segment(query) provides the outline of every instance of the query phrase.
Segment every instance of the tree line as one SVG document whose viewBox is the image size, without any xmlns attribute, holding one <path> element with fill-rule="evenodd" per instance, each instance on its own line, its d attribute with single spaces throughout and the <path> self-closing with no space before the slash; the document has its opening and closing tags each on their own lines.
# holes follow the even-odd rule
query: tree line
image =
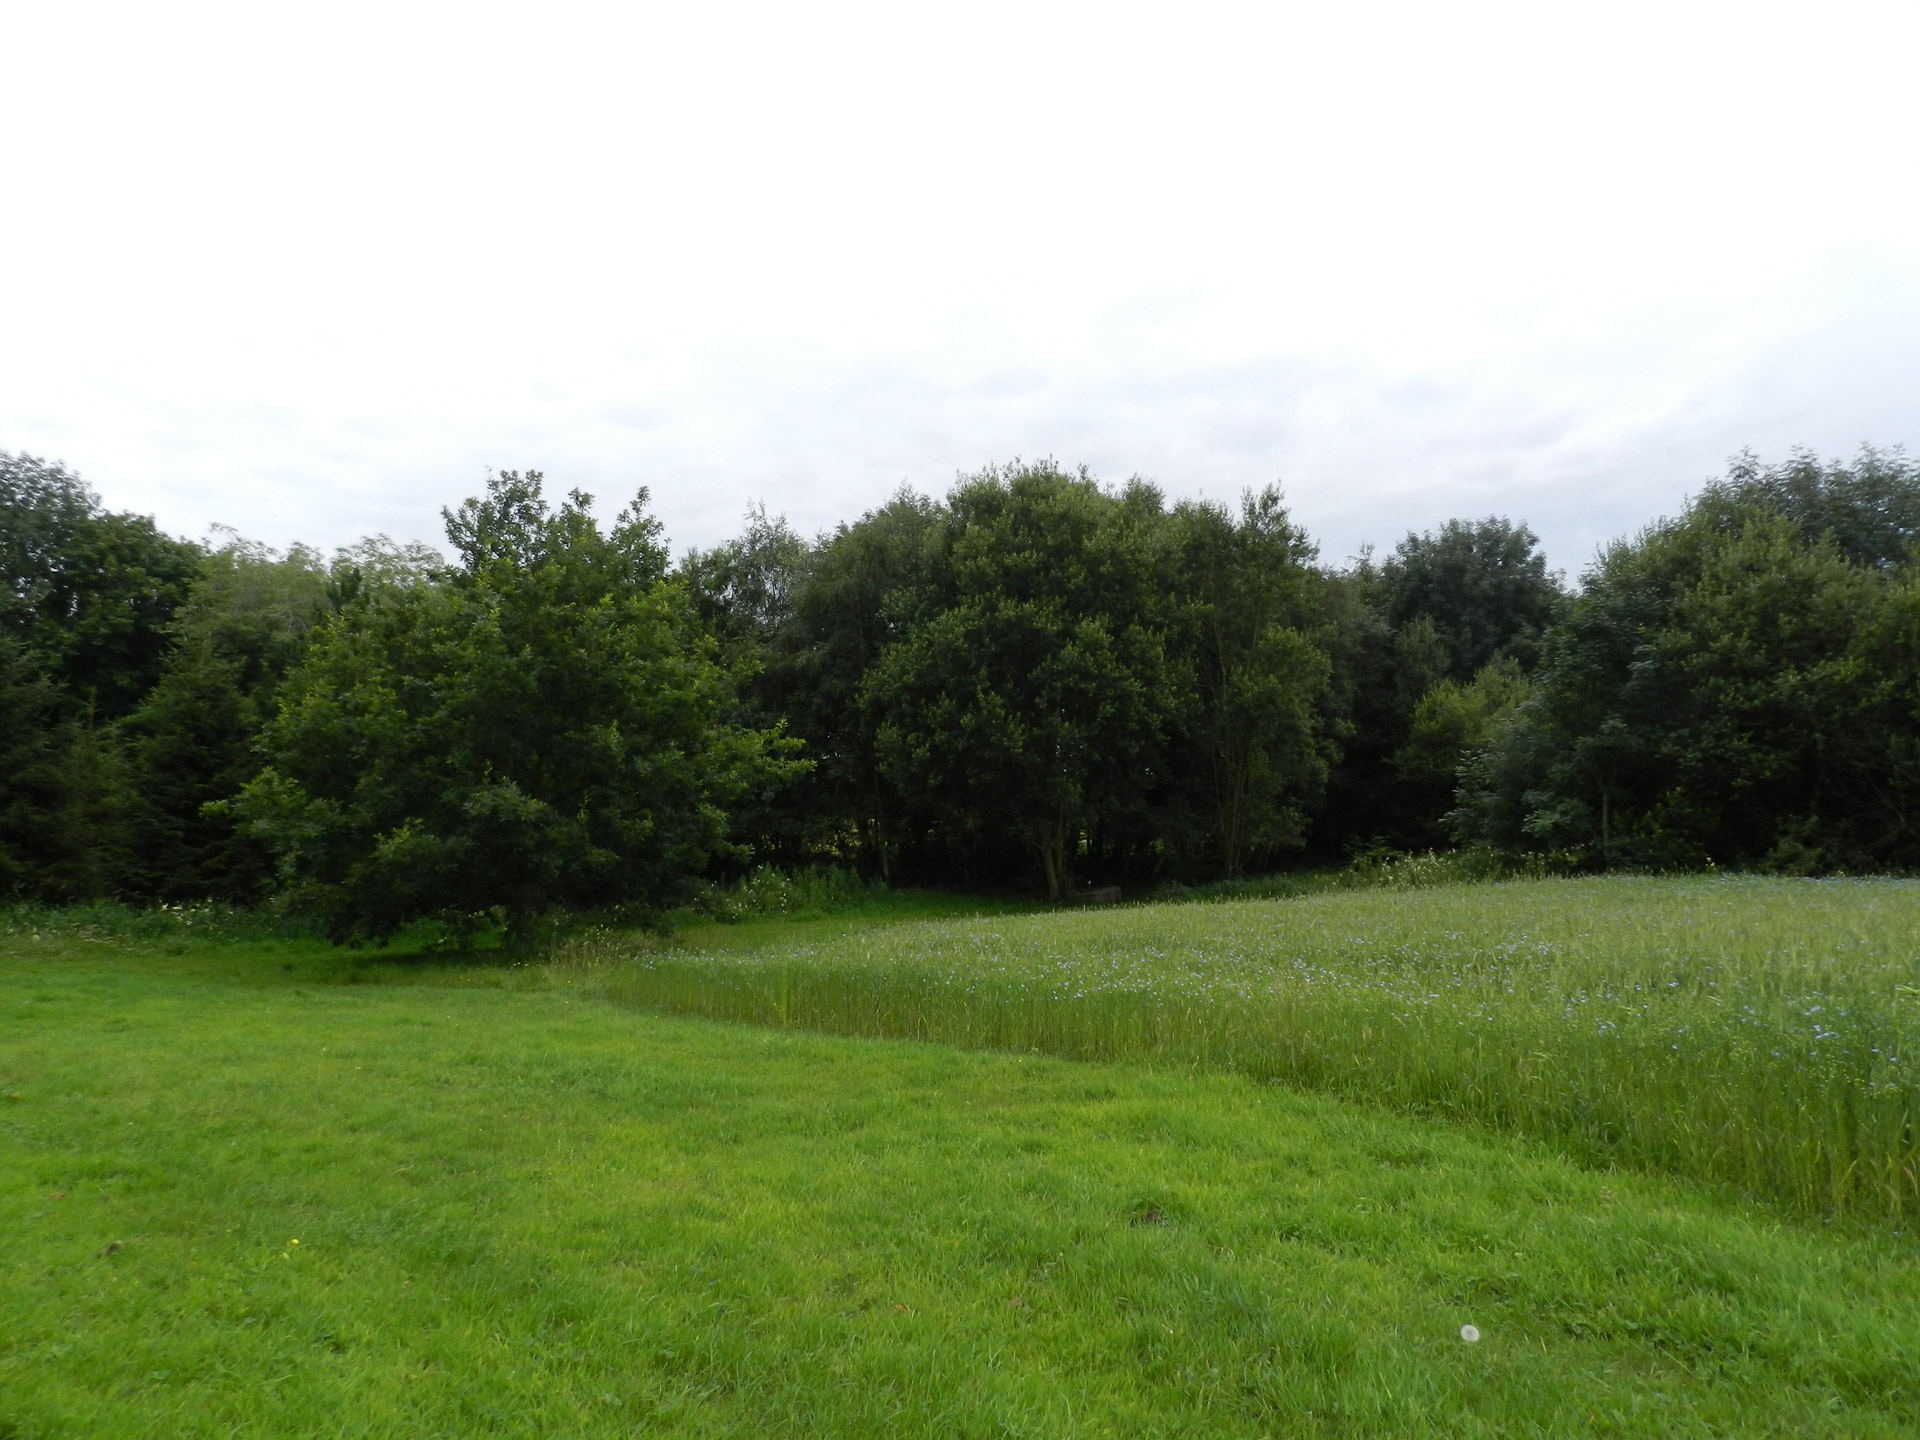
<svg viewBox="0 0 1920 1440">
<path fill-rule="evenodd" d="M 336 939 L 382 939 L 414 920 L 523 930 L 550 908 L 660 907 L 697 881 L 757 864 L 846 866 L 896 882 L 1030 888 L 1059 899 L 1083 884 L 1191 882 L 1335 860 L 1361 848 L 1551 851 L 1570 867 L 1758 866 L 1801 872 L 1910 868 L 1920 850 L 1920 470 L 1900 452 L 1864 450 L 1850 465 L 1740 458 L 1680 514 L 1608 547 L 1573 588 L 1548 569 L 1533 532 L 1505 519 L 1457 520 L 1341 566 L 1324 563 L 1272 487 L 1227 504 L 1175 501 L 1142 479 L 1115 488 L 1051 463 L 1006 465 L 961 478 L 941 500 L 909 492 L 811 539 L 756 508 L 734 540 L 672 559 L 644 493 L 608 527 L 581 493 L 550 501 L 539 473 L 503 472 L 445 517 L 448 553 L 374 538 L 335 553 L 272 550 L 227 531 L 195 544 L 113 511 L 64 466 L 0 452 L 0 894 L 39 901 L 277 902 L 317 917 Z"/>
</svg>

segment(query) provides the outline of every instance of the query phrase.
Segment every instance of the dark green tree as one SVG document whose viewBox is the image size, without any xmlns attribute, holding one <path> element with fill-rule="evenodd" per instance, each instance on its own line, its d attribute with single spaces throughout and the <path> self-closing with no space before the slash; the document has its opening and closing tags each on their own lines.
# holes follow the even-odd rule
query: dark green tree
<svg viewBox="0 0 1920 1440">
<path fill-rule="evenodd" d="M 303 652 L 308 633 L 329 611 L 330 572 L 317 553 L 297 546 L 285 556 L 232 534 L 206 558 L 202 575 L 176 620 L 176 642 L 163 664 L 159 682 L 118 728 L 132 784 L 126 807 L 127 865 L 121 889 L 167 901 L 212 898 L 241 902 L 259 899 L 272 878 L 271 862 L 259 840 L 239 830 L 230 802 L 262 766 L 257 747 L 262 728 L 274 717 L 279 686 Z"/>
<path fill-rule="evenodd" d="M 0 627 L 45 658 L 49 675 L 75 704 L 103 724 L 130 711 L 158 679 L 164 655 L 172 643 L 172 621 L 200 573 L 201 547 L 166 536 L 146 517 L 103 511 L 93 490 L 62 465 L 0 451 Z"/>
<path fill-rule="evenodd" d="M 811 547 L 780 517 L 769 517 L 763 504 L 750 507 L 741 536 L 708 550 L 689 550 L 676 568 L 692 602 L 694 613 L 727 649 L 764 655 L 778 635 L 793 622 L 796 589 L 806 569 Z"/>
<path fill-rule="evenodd" d="M 1457 770 L 1467 757 L 1484 748 L 1527 696 L 1529 684 L 1516 659 L 1503 655 L 1488 664 L 1472 680 L 1464 684 L 1449 679 L 1440 681 L 1423 695 L 1413 711 L 1409 740 L 1394 757 L 1394 766 L 1409 784 L 1439 786 L 1442 798 L 1451 795 Z"/>
<path fill-rule="evenodd" d="M 70 765 L 75 730 L 59 688 L 46 678 L 25 646 L 14 635 L 0 634 L 0 895 L 43 898 L 59 890 L 58 872 L 78 847 L 79 836 L 74 833 Z"/>
<path fill-rule="evenodd" d="M 1319 797 L 1332 752 L 1323 730 L 1330 675 L 1329 657 L 1313 638 L 1321 586 L 1311 566 L 1313 547 L 1287 517 L 1277 486 L 1244 497 L 1237 516 L 1220 505 L 1197 503 L 1178 506 L 1170 518 L 1183 611 L 1177 631 L 1190 682 L 1179 719 L 1176 764 L 1192 824 L 1229 878 L 1242 875 L 1255 857 L 1302 845 L 1309 811 Z"/>
<path fill-rule="evenodd" d="M 908 803 L 883 773 L 877 749 L 877 715 L 862 699 L 867 677 L 883 651 L 902 634 L 907 607 L 902 598 L 921 582 L 942 511 L 933 501 L 904 488 L 884 505 L 820 538 L 794 569 L 786 619 L 769 631 L 761 671 L 750 684 L 763 713 L 783 716 L 814 766 L 809 773 L 779 793 L 755 844 L 788 857 L 854 861 L 872 873 L 892 879 L 899 856 L 921 836 Z"/>
<path fill-rule="evenodd" d="M 45 674 L 42 662 L 15 637 L 0 632 L 0 895 L 57 904 L 93 900 L 111 895 L 121 838 L 118 809 L 127 790 L 116 750 L 89 717 Z"/>
<path fill-rule="evenodd" d="M 1077 855 L 1098 831 L 1138 823 L 1147 804 L 1179 697 L 1165 642 L 1167 583 L 1163 506 L 1157 490 L 1138 482 L 1111 496 L 1085 473 L 1017 463 L 966 479 L 950 494 L 918 587 L 901 601 L 901 637 L 879 655 L 863 686 L 884 774 L 958 852 L 1011 843 L 1030 855 L 1051 898 L 1065 893 Z"/>
<path fill-rule="evenodd" d="M 1542 638 L 1564 608 L 1566 597 L 1527 526 L 1492 516 L 1479 521 L 1451 520 L 1432 533 L 1408 535 L 1383 563 L 1366 554 L 1350 570 L 1330 579 L 1326 645 L 1334 665 L 1332 730 L 1343 751 L 1332 773 L 1314 841 L 1323 856 L 1377 843 L 1415 849 L 1448 843 L 1444 817 L 1452 805 L 1449 783 L 1435 776 L 1416 777 L 1404 762 L 1418 751 L 1414 724 L 1424 697 L 1442 682 L 1465 687 L 1495 660 L 1510 660 L 1524 672 L 1534 664 Z"/>
<path fill-rule="evenodd" d="M 1838 551 L 1854 563 L 1882 568 L 1906 561 L 1920 542 L 1920 467 L 1900 449 L 1862 446 L 1851 465 L 1821 462 L 1812 451 L 1794 450 L 1786 461 L 1767 467 L 1751 450 L 1734 457 L 1726 476 L 1707 487 L 1693 507 L 1719 524 L 1738 526 L 1744 514 L 1756 508 L 1770 510 L 1784 518 L 1806 542 L 1830 538 Z"/>
<path fill-rule="evenodd" d="M 665 903 L 724 843 L 727 807 L 747 787 L 796 770 L 790 741 L 730 724 L 735 681 L 689 614 L 684 590 L 669 582 L 657 523 L 644 513 L 645 492 L 603 536 L 582 493 L 550 509 L 538 473 L 503 473 L 445 520 L 458 560 L 443 576 L 365 575 L 313 634 L 305 658 L 288 678 L 264 744 L 271 765 L 244 789 L 238 811 L 278 856 L 285 877 L 339 939 L 383 939 L 413 919 L 433 916 L 467 929 L 494 914 L 518 935 L 548 908 Z"/>
<path fill-rule="evenodd" d="M 1321 572 L 1315 638 L 1332 665 L 1324 729 L 1337 751 L 1309 838 L 1309 850 L 1324 862 L 1378 843 L 1407 849 L 1433 844 L 1445 805 L 1444 798 L 1409 787 L 1394 760 L 1410 738 L 1412 720 L 1421 697 L 1446 677 L 1449 656 L 1430 617 L 1418 614 L 1397 630 L 1384 617 L 1381 569 L 1365 554 L 1346 570 Z"/>
<path fill-rule="evenodd" d="M 1713 487 L 1682 516 L 1611 548 L 1590 573 L 1564 624 L 1550 638 L 1531 693 L 1487 748 L 1467 762 L 1454 826 L 1471 843 L 1579 848 L 1600 865 L 1685 866 L 1712 861 L 1801 870 L 1879 868 L 1920 862 L 1915 826 L 1920 797 L 1913 768 L 1915 637 L 1904 627 L 1914 564 L 1887 560 L 1888 542 L 1857 543 L 1883 531 L 1887 495 L 1837 467 L 1799 498 L 1803 513 L 1786 513 L 1738 467 L 1729 485 Z"/>
<path fill-rule="evenodd" d="M 732 722 L 749 730 L 786 724 L 799 737 L 778 686 L 769 682 L 768 671 L 788 648 L 795 628 L 797 595 L 804 582 L 814 550 L 780 517 L 768 517 L 763 505 L 750 506 L 741 535 L 710 549 L 688 551 L 674 569 L 691 601 L 692 612 L 718 643 L 721 660 L 738 677 L 738 703 Z M 802 865 L 832 849 L 837 816 L 832 806 L 822 806 L 814 782 L 819 766 L 804 777 L 782 776 L 749 788 L 730 807 L 731 836 L 740 865 L 769 862 Z"/>
<path fill-rule="evenodd" d="M 1557 576 L 1549 572 L 1532 530 L 1498 516 L 1475 521 L 1451 519 L 1435 532 L 1408 535 L 1379 567 L 1380 605 L 1388 626 L 1397 633 L 1424 617 L 1434 629 L 1445 677 L 1463 684 L 1499 655 L 1510 655 L 1529 669 L 1541 638 L 1556 619 L 1566 599 Z"/>
</svg>

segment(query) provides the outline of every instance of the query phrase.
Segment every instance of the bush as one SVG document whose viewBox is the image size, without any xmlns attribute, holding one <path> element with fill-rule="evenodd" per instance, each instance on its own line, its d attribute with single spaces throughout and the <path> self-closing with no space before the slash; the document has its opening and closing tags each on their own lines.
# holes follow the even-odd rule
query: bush
<svg viewBox="0 0 1920 1440">
<path fill-rule="evenodd" d="M 856 907 L 889 893 L 885 880 L 866 881 L 856 871 L 835 866 L 815 866 L 789 872 L 765 864 L 729 884 L 709 883 L 686 907 L 689 912 L 726 923 L 736 923 L 761 916 L 777 915 L 794 917 L 823 914 Z"/>
</svg>

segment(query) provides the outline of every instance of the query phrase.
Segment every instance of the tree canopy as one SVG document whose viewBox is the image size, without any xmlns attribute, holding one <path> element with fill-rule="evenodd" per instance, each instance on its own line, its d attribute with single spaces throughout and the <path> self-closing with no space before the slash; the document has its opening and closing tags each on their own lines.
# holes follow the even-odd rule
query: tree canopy
<svg viewBox="0 0 1920 1440">
<path fill-rule="evenodd" d="M 643 493 L 603 536 L 582 493 L 549 508 L 538 472 L 502 472 L 480 497 L 445 515 L 458 563 L 441 573 L 365 584 L 317 628 L 262 739 L 269 766 L 246 785 L 235 808 L 276 855 L 284 878 L 340 938 L 385 938 L 407 922 L 434 916 L 460 930 L 496 913 L 516 933 L 549 907 L 664 903 L 726 843 L 726 805 L 755 782 L 797 769 L 791 741 L 725 723 L 732 679 L 689 613 L 684 591 L 666 578 L 667 560 Z"/>
<path fill-rule="evenodd" d="M 1499 846 L 1569 848 L 1605 864 L 1689 866 L 1712 862 L 1811 870 L 1905 867 L 1920 861 L 1920 771 L 1915 768 L 1920 719 L 1920 578 L 1910 538 L 1920 476 L 1900 457 L 1867 452 L 1856 467 L 1816 468 L 1802 459 L 1770 472 L 1743 461 L 1680 516 L 1608 548 L 1547 645 L 1531 693 L 1487 747 L 1469 760 L 1454 829 L 1462 840 Z"/>
<path fill-rule="evenodd" d="M 1920 855 L 1920 470 L 1899 451 L 1864 450 L 1850 463 L 1740 456 L 1679 513 L 1607 548 L 1569 592 L 1525 524 L 1501 516 L 1454 520 L 1404 538 L 1384 560 L 1324 564 L 1273 486 L 1227 503 L 1176 501 L 1138 477 L 1116 486 L 1050 461 L 989 466 L 935 498 L 908 490 L 812 538 L 756 505 L 735 538 L 672 559 L 643 493 L 608 526 L 579 492 L 551 503 L 538 472 L 504 472 L 444 515 L 450 554 L 374 536 L 327 557 L 297 545 L 282 553 L 218 529 L 202 544 L 167 536 L 148 518 L 111 511 L 64 465 L 0 453 L 0 895 L 43 900 L 270 901 L 311 912 L 340 940 L 382 940 L 417 922 L 522 933 L 547 910 L 666 906 L 691 886 L 760 864 L 849 866 L 897 883 L 1024 887 L 1063 899 L 1086 886 L 1195 882 L 1369 850 L 1463 844 L 1599 867 L 1751 866 L 1809 872 L 1914 867 Z"/>
<path fill-rule="evenodd" d="M 148 517 L 104 511 L 91 488 L 60 464 L 0 451 L 0 625 L 40 657 L 68 696 L 108 720 L 127 712 L 156 679 L 170 639 L 169 625 L 200 573 L 201 548 L 164 535 Z"/>
</svg>

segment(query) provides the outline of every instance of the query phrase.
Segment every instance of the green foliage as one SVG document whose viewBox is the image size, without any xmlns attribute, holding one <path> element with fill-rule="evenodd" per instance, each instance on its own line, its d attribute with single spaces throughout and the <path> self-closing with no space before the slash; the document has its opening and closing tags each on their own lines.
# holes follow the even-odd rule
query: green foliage
<svg viewBox="0 0 1920 1440">
<path fill-rule="evenodd" d="M 258 839 L 242 832 L 226 803 L 253 779 L 263 765 L 257 747 L 261 731 L 275 713 L 279 686 L 303 652 L 308 633 L 328 610 L 330 574 L 316 553 L 297 546 L 286 556 L 232 535 L 206 558 L 203 574 L 175 623 L 176 639 L 157 684 L 119 730 L 132 771 L 128 819 L 130 864 L 121 889 L 175 903 L 197 899 L 258 900 L 273 879 L 270 859 Z"/>
<path fill-rule="evenodd" d="M 1920 539 L 1920 465 L 1898 448 L 1884 450 L 1864 445 L 1851 465 L 1825 464 L 1809 450 L 1795 450 L 1784 463 L 1765 467 L 1751 450 L 1735 457 L 1725 478 L 1705 488 L 1695 507 L 1722 525 L 1739 526 L 1743 513 L 1758 508 L 1780 514 L 1806 542 L 1829 539 L 1840 553 L 1856 564 L 1879 568 L 1908 561 Z"/>
<path fill-rule="evenodd" d="M 905 493 L 802 553 L 775 544 L 784 532 L 757 516 L 736 546 L 694 565 L 717 596 L 748 557 L 780 554 L 784 617 L 759 628 L 765 667 L 754 689 L 763 715 L 787 715 L 818 767 L 784 802 L 793 816 L 773 852 L 861 861 L 884 876 L 907 871 L 975 882 L 1015 879 L 1018 856 L 1051 896 L 1064 895 L 1074 872 L 1137 878 L 1169 865 L 1224 864 L 1235 870 L 1300 842 L 1331 753 L 1325 736 L 1329 663 L 1321 645 L 1311 547 L 1287 519 L 1276 489 L 1246 498 L 1238 515 L 1209 503 L 1166 508 L 1159 491 L 1141 481 L 1114 491 L 1050 463 L 999 467 L 962 480 L 941 505 Z"/>
<path fill-rule="evenodd" d="M 764 864 L 729 884 L 710 884 L 698 890 L 686 908 L 694 913 L 730 924 L 765 916 L 808 918 L 863 908 L 871 902 L 884 901 L 890 892 L 884 880 L 866 880 L 855 870 L 834 866 L 815 866 L 789 872 Z"/>
<path fill-rule="evenodd" d="M 1392 756 L 1391 765 L 1401 784 L 1408 809 L 1430 819 L 1417 838 L 1431 845 L 1445 842 L 1446 834 L 1442 820 L 1455 806 L 1458 771 L 1500 736 L 1529 691 L 1529 683 L 1517 660 L 1505 654 L 1490 662 L 1467 684 L 1443 678 L 1418 699 L 1408 720 L 1406 743 Z"/>
<path fill-rule="evenodd" d="M 1476 521 L 1450 520 L 1436 532 L 1408 535 L 1380 568 L 1381 607 L 1389 625 L 1399 631 L 1423 616 L 1433 628 L 1445 677 L 1463 683 L 1498 657 L 1512 657 L 1524 667 L 1531 665 L 1541 639 L 1557 618 L 1566 600 L 1557 576 L 1548 572 L 1533 531 L 1500 516 Z"/>
<path fill-rule="evenodd" d="M 1529 685 L 1517 661 L 1507 655 L 1489 662 L 1469 683 L 1443 680 L 1421 698 L 1413 712 L 1408 743 L 1395 755 L 1395 767 L 1410 780 L 1450 782 L 1465 758 L 1484 747 L 1526 697 Z"/>
<path fill-rule="evenodd" d="M 167 953 L 177 953 L 187 944 L 300 939 L 313 939 L 310 927 L 285 912 L 265 907 L 238 907 L 213 901 L 150 905 L 130 905 L 112 900 L 50 906 L 17 903 L 0 907 L 0 936 L 41 942 L 134 947 L 163 943 L 174 947 Z"/>
<path fill-rule="evenodd" d="M 1178 682 L 1167 655 L 1156 549 L 1159 496 L 1141 486 L 1109 498 L 1090 477 L 1039 464 L 985 472 L 955 488 L 920 582 L 903 601 L 906 617 L 900 641 L 882 654 L 863 684 L 866 702 L 877 717 L 876 746 L 883 773 L 954 851 L 1013 841 L 1036 860 L 1050 899 L 1063 894 L 1081 837 L 1096 826 L 1125 824 L 1157 760 L 1178 701 Z"/>
<path fill-rule="evenodd" d="M 49 671 L 75 703 L 105 722 L 128 712 L 156 681 L 170 640 L 170 624 L 199 573 L 201 552 L 198 546 L 166 536 L 146 517 L 103 511 L 90 487 L 62 466 L 0 451 L 0 627 L 45 658 Z"/>
<path fill-rule="evenodd" d="M 79 724 L 69 716 L 62 693 L 14 636 L 0 633 L 0 895 L 67 896 L 76 890 L 76 870 L 84 870 L 88 850 L 76 772 L 81 737 Z"/>
<path fill-rule="evenodd" d="M 1331 660 L 1311 635 L 1320 620 L 1310 544 L 1286 516 L 1277 487 L 1244 496 L 1237 520 L 1223 506 L 1183 504 L 1172 518 L 1179 569 L 1179 595 L 1186 605 L 1179 631 L 1193 683 L 1178 730 L 1189 748 L 1178 771 L 1202 801 L 1225 875 L 1236 879 L 1255 857 L 1303 844 L 1309 807 L 1318 799 L 1334 750 L 1324 736 L 1324 715 L 1330 699 Z"/>
<path fill-rule="evenodd" d="M 1450 521 L 1438 531 L 1409 537 L 1379 566 L 1366 554 L 1328 588 L 1323 627 L 1334 670 L 1331 732 L 1342 748 L 1312 838 L 1314 853 L 1326 859 L 1375 842 L 1405 849 L 1425 849 L 1448 841 L 1442 819 L 1451 806 L 1451 777 L 1409 771 L 1434 734 L 1415 740 L 1416 717 L 1424 698 L 1444 683 L 1462 687 L 1496 659 L 1530 670 L 1543 635 L 1566 601 L 1527 527 L 1492 517 L 1478 522 Z"/>
<path fill-rule="evenodd" d="M 876 715 L 862 699 L 867 675 L 901 626 L 895 603 L 915 582 L 940 514 L 934 503 L 904 488 L 884 505 L 821 539 L 798 564 L 789 591 L 790 617 L 772 631 L 762 652 L 764 670 L 751 682 L 754 699 L 767 713 L 785 716 L 794 737 L 802 742 L 814 768 L 774 799 L 747 834 L 760 853 L 776 854 L 794 863 L 807 856 L 857 861 L 870 873 L 891 877 L 895 859 L 910 839 L 906 806 L 883 777 L 876 745 Z"/>
<path fill-rule="evenodd" d="M 1355 890 L 1401 890 L 1518 880 L 1565 879 L 1583 872 L 1578 853 L 1531 853 L 1480 848 L 1417 852 L 1397 851 L 1383 845 L 1356 848 L 1345 867 L 1285 871 L 1253 878 L 1215 881 L 1194 886 L 1175 883 L 1157 888 L 1147 899 L 1162 903 L 1207 903 L 1267 899 L 1289 899 Z"/>
<path fill-rule="evenodd" d="M 1605 553 L 1547 649 L 1530 697 L 1463 771 L 1462 801 L 1451 822 L 1461 839 L 1499 846 L 1583 847 L 1598 863 L 1672 868 L 1715 862 L 1811 871 L 1905 868 L 1920 863 L 1920 780 L 1913 740 L 1920 717 L 1920 627 L 1915 627 L 1915 566 L 1882 558 L 1905 528 L 1882 490 L 1893 483 L 1882 466 L 1862 485 L 1841 471 L 1795 479 L 1800 516 L 1775 508 L 1768 486 L 1741 475 L 1707 493 L 1689 512 Z M 1874 509 L 1841 524 L 1857 501 Z M 1920 478 L 1908 469 L 1902 482 L 1920 494 Z M 1851 534 L 1852 556 L 1836 537 Z"/>
<path fill-rule="evenodd" d="M 665 580 L 665 555 L 641 497 L 603 537 L 579 492 L 554 511 L 543 501 L 539 474 L 503 473 L 446 520 L 459 563 L 442 576 L 373 577 L 315 631 L 304 659 L 288 678 L 264 745 L 271 764 L 244 789 L 237 809 L 278 858 L 285 878 L 337 939 L 384 939 L 423 916 L 474 928 L 496 914 L 519 936 L 549 907 L 663 903 L 722 846 L 726 804 L 749 786 L 793 772 L 789 741 L 725 723 L 733 681 L 687 618 L 681 592 Z"/>
<path fill-rule="evenodd" d="M 790 528 L 783 517 L 769 518 L 763 505 L 750 507 L 742 536 L 708 551 L 690 550 L 677 567 L 699 619 L 726 647 L 751 651 L 764 646 L 794 619 L 794 587 L 808 559 L 808 544 Z"/>
<path fill-rule="evenodd" d="M 1742 457 L 1681 516 L 1609 549 L 1570 602 L 1526 526 L 1493 517 L 1408 536 L 1384 562 L 1325 568 L 1271 486 L 1233 506 L 1166 500 L 1142 479 L 1113 489 L 1049 462 L 983 470 L 937 501 L 908 493 L 810 542 L 756 506 L 739 537 L 669 566 L 657 525 L 635 509 L 603 536 L 578 498 L 550 512 L 535 478 L 506 477 L 446 518 L 459 560 L 376 536 L 326 562 L 304 547 L 280 554 L 228 533 L 209 549 L 168 539 L 142 518 L 111 513 L 63 466 L 0 454 L 0 748 L 0 893 L 41 900 L 254 901 L 298 892 L 342 937 L 377 938 L 431 915 L 454 937 L 505 921 L 519 935 L 553 904 L 657 911 L 694 879 L 726 889 L 760 866 L 850 868 L 890 883 L 1043 888 L 1235 881 L 1288 860 L 1324 868 L 1357 851 L 1429 852 L 1453 838 L 1476 852 L 1575 854 L 1588 866 L 1681 870 L 1715 862 L 1804 874 L 1920 865 L 1920 470 L 1900 452 L 1864 450 L 1850 466 Z"/>
</svg>

